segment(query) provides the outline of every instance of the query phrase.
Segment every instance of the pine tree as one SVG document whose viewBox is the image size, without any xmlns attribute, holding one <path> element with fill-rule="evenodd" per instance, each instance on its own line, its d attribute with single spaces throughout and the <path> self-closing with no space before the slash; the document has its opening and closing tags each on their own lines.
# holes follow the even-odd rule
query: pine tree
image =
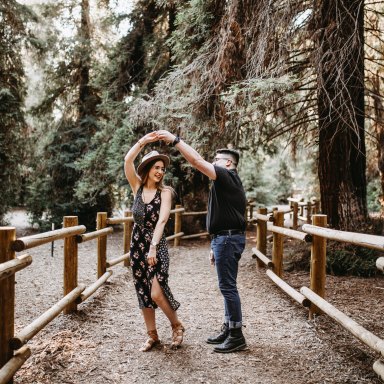
<svg viewBox="0 0 384 384">
<path fill-rule="evenodd" d="M 77 27 L 78 33 L 75 39 L 61 39 L 59 34 L 49 34 L 50 51 L 48 49 L 46 75 L 49 84 L 45 90 L 45 97 L 39 105 L 35 107 L 33 113 L 44 122 L 38 136 L 40 140 L 36 160 L 36 171 L 30 185 L 30 196 L 28 200 L 29 209 L 35 221 L 45 228 L 53 221 L 58 227 L 62 221 L 62 217 L 66 215 L 78 215 L 80 223 L 86 225 L 90 230 L 95 227 L 96 212 L 101 211 L 111 213 L 113 196 L 110 190 L 100 189 L 93 191 L 92 199 L 85 200 L 77 197 L 76 192 L 77 185 L 83 176 L 79 166 L 78 162 L 89 149 L 92 138 L 99 131 L 97 107 L 100 101 L 98 90 L 91 83 L 91 71 L 95 57 L 92 53 L 92 47 L 89 0 L 82 0 L 79 8 L 80 20 L 76 16 L 76 12 L 67 16 L 73 28 Z M 63 15 L 63 4 L 59 2 L 40 11 L 52 18 L 57 14 Z M 54 121 L 55 113 L 61 116 Z"/>
<path fill-rule="evenodd" d="M 25 95 L 24 70 L 21 58 L 21 49 L 27 42 L 30 36 L 26 28 L 26 22 L 34 17 L 33 13 L 26 7 L 19 4 L 13 0 L 3 0 L 0 6 L 0 183 L 1 187 L 0 202 L 0 225 L 4 221 L 4 216 L 8 209 L 18 203 L 19 195 L 21 190 L 24 172 L 23 163 L 24 150 L 27 146 L 26 138 L 27 130 L 23 108 Z"/>
</svg>

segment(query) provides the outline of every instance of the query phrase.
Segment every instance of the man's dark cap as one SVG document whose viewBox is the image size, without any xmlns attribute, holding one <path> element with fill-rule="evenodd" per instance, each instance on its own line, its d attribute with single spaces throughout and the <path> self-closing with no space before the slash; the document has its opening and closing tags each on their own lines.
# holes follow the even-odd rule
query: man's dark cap
<svg viewBox="0 0 384 384">
<path fill-rule="evenodd" d="M 236 150 L 227 148 L 217 149 L 216 152 L 218 154 L 229 154 L 234 156 L 236 160 L 236 164 L 238 164 L 240 156 L 239 152 Z"/>
</svg>

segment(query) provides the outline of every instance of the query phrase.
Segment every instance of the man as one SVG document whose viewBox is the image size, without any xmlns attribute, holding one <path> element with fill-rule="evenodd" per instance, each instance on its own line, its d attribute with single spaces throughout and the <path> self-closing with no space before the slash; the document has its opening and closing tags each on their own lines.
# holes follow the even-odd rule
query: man
<svg viewBox="0 0 384 384">
<path fill-rule="evenodd" d="M 211 243 L 218 279 L 219 287 L 224 299 L 225 315 L 221 333 L 216 336 L 207 338 L 207 343 L 218 345 L 214 348 L 215 352 L 225 353 L 237 351 L 246 348 L 246 343 L 242 331 L 242 319 L 241 304 L 237 286 L 238 263 L 245 246 L 245 236 L 246 222 L 245 217 L 246 199 L 242 183 L 237 173 L 237 166 L 239 159 L 239 153 L 232 149 L 223 149 L 217 150 L 213 163 L 209 163 L 200 156 L 198 152 L 178 137 L 165 130 L 159 130 L 158 138 L 175 146 L 190 164 L 207 176 L 213 181 L 210 191 L 208 204 L 207 227 L 212 239 Z"/>
</svg>

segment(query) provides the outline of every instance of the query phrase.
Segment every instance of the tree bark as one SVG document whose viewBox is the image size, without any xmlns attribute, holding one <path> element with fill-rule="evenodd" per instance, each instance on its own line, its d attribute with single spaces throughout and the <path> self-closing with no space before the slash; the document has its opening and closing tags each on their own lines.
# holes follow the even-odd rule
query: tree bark
<svg viewBox="0 0 384 384">
<path fill-rule="evenodd" d="M 315 63 L 318 85 L 319 149 L 318 169 L 323 213 L 328 214 L 328 221 L 331 227 L 345 229 L 353 229 L 364 223 L 367 217 L 366 188 L 366 179 L 365 170 L 366 166 L 365 149 L 364 116 L 364 4 L 364 0 L 315 0 L 315 13 L 314 17 L 315 27 L 313 38 L 315 45 Z"/>
<path fill-rule="evenodd" d="M 380 92 L 380 78 L 377 72 L 376 76 L 371 79 L 373 84 L 373 97 L 374 101 L 375 121 L 374 125 L 376 134 L 377 142 L 377 150 L 378 168 L 380 176 L 381 190 L 382 192 L 380 196 L 381 211 L 381 215 L 383 218 L 384 214 L 384 156 L 384 115 L 383 110 L 384 106 L 382 102 L 382 98 L 377 95 L 381 94 Z"/>
</svg>

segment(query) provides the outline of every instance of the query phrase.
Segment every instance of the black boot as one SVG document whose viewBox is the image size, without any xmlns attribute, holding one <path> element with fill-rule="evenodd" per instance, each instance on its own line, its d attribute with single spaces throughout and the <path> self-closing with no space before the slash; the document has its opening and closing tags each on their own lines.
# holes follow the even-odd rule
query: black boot
<svg viewBox="0 0 384 384">
<path fill-rule="evenodd" d="M 228 336 L 229 334 L 229 329 L 228 325 L 224 323 L 222 326 L 220 335 L 208 337 L 209 338 L 205 341 L 209 344 L 220 344 L 224 342 Z"/>
<path fill-rule="evenodd" d="M 214 348 L 215 353 L 216 352 L 223 353 L 228 353 L 242 350 L 246 348 L 246 343 L 241 328 L 234 328 L 229 330 L 229 335 L 222 344 Z"/>
</svg>

